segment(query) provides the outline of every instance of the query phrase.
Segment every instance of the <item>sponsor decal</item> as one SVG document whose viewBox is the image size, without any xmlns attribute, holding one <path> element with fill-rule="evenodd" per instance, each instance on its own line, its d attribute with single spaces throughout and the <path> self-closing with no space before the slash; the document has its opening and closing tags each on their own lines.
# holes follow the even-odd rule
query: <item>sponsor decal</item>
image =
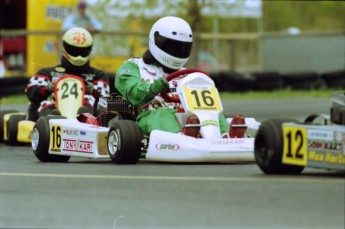
<svg viewBox="0 0 345 229">
<path fill-rule="evenodd" d="M 309 140 L 308 143 L 308 148 L 311 149 L 316 149 L 333 150 L 341 150 L 342 144 L 343 143 L 337 142 L 323 141 L 313 140 Z"/>
<path fill-rule="evenodd" d="M 47 5 L 45 9 L 45 15 L 46 19 L 53 19 L 62 21 L 63 20 L 67 17 L 70 12 L 70 8 L 69 7 L 65 7 L 53 5 Z"/>
<path fill-rule="evenodd" d="M 78 136 L 78 132 L 80 131 L 73 129 L 63 129 L 63 134 L 67 135 L 71 135 Z"/>
<path fill-rule="evenodd" d="M 55 70 L 57 72 L 64 72 L 67 70 L 65 68 L 61 67 L 56 67 Z"/>
<path fill-rule="evenodd" d="M 90 128 L 99 129 L 103 128 L 104 127 L 92 125 L 87 126 Z"/>
<path fill-rule="evenodd" d="M 61 72 L 51 72 L 52 77 L 52 81 L 55 82 L 61 77 L 65 75 L 65 73 Z"/>
<path fill-rule="evenodd" d="M 180 146 L 179 148 L 179 145 L 175 144 L 163 143 L 159 143 L 155 145 L 157 146 L 155 147 L 159 150 L 168 151 L 175 151 L 179 150 Z"/>
<path fill-rule="evenodd" d="M 210 90 L 210 86 L 206 85 L 190 84 L 191 85 L 187 85 L 188 89 L 193 90 L 198 90 L 196 89 L 203 90 Z"/>
<path fill-rule="evenodd" d="M 319 153 L 313 150 L 310 150 L 308 155 L 308 159 L 312 161 L 323 162 L 325 162 L 335 164 L 344 164 L 345 166 L 345 156 L 341 154 L 333 154 L 330 152 L 323 153 Z"/>
<path fill-rule="evenodd" d="M 92 153 L 93 151 L 93 146 L 94 142 L 90 141 L 77 140 L 73 139 L 63 139 L 63 150 L 66 151 L 72 152 L 87 153 Z"/>
<path fill-rule="evenodd" d="M 189 36 L 184 32 L 178 32 L 178 35 L 181 37 L 186 38 Z"/>
<path fill-rule="evenodd" d="M 211 125 L 218 126 L 218 122 L 214 120 L 205 120 L 207 121 L 203 121 L 202 123 L 204 126 L 209 125 Z"/>
<path fill-rule="evenodd" d="M 307 136 L 308 134 L 308 139 L 322 140 L 326 140 L 331 141 L 334 139 L 334 135 L 332 131 L 315 130 L 308 130 Z"/>
<path fill-rule="evenodd" d="M 83 136 L 87 135 L 86 134 L 86 131 L 80 131 L 80 135 Z"/>
<path fill-rule="evenodd" d="M 223 145 L 238 144 L 246 144 L 245 139 L 220 139 L 216 140 L 210 140 L 210 144 L 215 145 Z"/>
</svg>

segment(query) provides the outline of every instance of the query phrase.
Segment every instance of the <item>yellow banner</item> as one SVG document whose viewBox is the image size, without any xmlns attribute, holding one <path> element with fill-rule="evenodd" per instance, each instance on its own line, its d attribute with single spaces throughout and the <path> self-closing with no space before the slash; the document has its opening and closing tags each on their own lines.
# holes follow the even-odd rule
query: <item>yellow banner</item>
<svg viewBox="0 0 345 229">
<path fill-rule="evenodd" d="M 32 31 L 42 30 L 47 31 L 57 31 L 56 35 L 29 35 L 27 41 L 27 72 L 28 76 L 34 75 L 40 68 L 52 66 L 58 64 L 60 56 L 59 49 L 60 46 L 59 41 L 59 36 L 62 34 L 57 32 L 61 30 L 61 26 L 64 19 L 71 11 L 76 9 L 77 0 L 27 0 L 27 30 Z"/>
</svg>

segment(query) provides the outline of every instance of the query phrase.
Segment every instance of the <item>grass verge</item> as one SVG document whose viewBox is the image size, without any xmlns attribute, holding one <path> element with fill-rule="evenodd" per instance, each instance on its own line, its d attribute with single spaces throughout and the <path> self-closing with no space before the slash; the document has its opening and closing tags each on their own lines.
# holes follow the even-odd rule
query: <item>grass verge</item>
<svg viewBox="0 0 345 229">
<path fill-rule="evenodd" d="M 0 104 L 3 105 L 9 105 L 28 104 L 29 101 L 28 100 L 27 96 L 24 94 L 18 94 L 9 96 L 1 97 L 0 98 Z"/>
<path fill-rule="evenodd" d="M 333 94 L 336 90 L 329 89 L 309 90 L 293 90 L 289 88 L 285 88 L 287 89 L 283 89 L 271 91 L 259 91 L 237 92 L 233 93 L 225 92 L 221 92 L 219 96 L 223 99 L 267 99 L 294 98 L 331 98 Z"/>
</svg>

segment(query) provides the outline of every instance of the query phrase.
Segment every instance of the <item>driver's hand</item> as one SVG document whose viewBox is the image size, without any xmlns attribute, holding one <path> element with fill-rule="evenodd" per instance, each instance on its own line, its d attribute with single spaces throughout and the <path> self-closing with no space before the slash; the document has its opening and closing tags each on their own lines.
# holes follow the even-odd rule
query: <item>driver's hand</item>
<svg viewBox="0 0 345 229">
<path fill-rule="evenodd" d="M 164 93 L 168 91 L 169 87 L 169 84 L 165 77 L 160 77 L 160 78 L 156 80 L 152 83 L 150 87 L 150 91 L 154 94 Z"/>
<path fill-rule="evenodd" d="M 54 90 L 54 84 L 51 80 L 46 87 L 46 89 L 48 93 L 52 93 Z"/>
<path fill-rule="evenodd" d="M 92 94 L 94 90 L 94 86 L 93 83 L 89 82 L 86 82 L 85 87 L 85 93 L 88 94 Z"/>
</svg>

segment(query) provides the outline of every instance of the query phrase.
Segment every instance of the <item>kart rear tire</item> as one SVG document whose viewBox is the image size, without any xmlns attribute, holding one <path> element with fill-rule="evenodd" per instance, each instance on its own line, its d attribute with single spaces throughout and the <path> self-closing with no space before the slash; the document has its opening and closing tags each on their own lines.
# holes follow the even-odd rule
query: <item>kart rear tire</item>
<svg viewBox="0 0 345 229">
<path fill-rule="evenodd" d="M 254 149 L 255 159 L 257 164 L 262 171 L 266 174 L 299 174 L 303 171 L 304 167 L 302 166 L 288 165 L 282 163 L 283 151 L 283 136 L 282 123 L 287 122 L 297 122 L 296 120 L 290 119 L 271 119 L 266 121 L 265 121 L 260 125 L 259 129 L 255 138 Z"/>
<path fill-rule="evenodd" d="M 41 162 L 67 162 L 70 158 L 70 156 L 54 155 L 48 153 L 50 141 L 50 135 L 49 120 L 52 119 L 66 119 L 66 117 L 62 116 L 41 116 L 37 121 L 34 126 L 33 130 L 32 141 L 32 148 L 35 155 Z"/>
<path fill-rule="evenodd" d="M 140 158 L 141 150 L 141 145 L 142 135 L 139 128 L 135 122 L 131 120 L 118 120 L 114 121 L 109 121 L 109 129 L 107 142 L 108 152 L 111 159 L 114 163 L 119 164 L 136 164 Z"/>
<path fill-rule="evenodd" d="M 5 115 L 11 113 L 18 113 L 18 111 L 16 110 L 0 110 L 0 142 L 3 142 L 4 140 L 4 120 L 3 120 Z"/>
<path fill-rule="evenodd" d="M 24 114 L 14 114 L 10 116 L 8 122 L 8 140 L 10 145 L 14 146 L 23 145 L 17 140 L 18 128 L 18 124 L 21 120 L 25 120 L 26 115 Z"/>
</svg>

